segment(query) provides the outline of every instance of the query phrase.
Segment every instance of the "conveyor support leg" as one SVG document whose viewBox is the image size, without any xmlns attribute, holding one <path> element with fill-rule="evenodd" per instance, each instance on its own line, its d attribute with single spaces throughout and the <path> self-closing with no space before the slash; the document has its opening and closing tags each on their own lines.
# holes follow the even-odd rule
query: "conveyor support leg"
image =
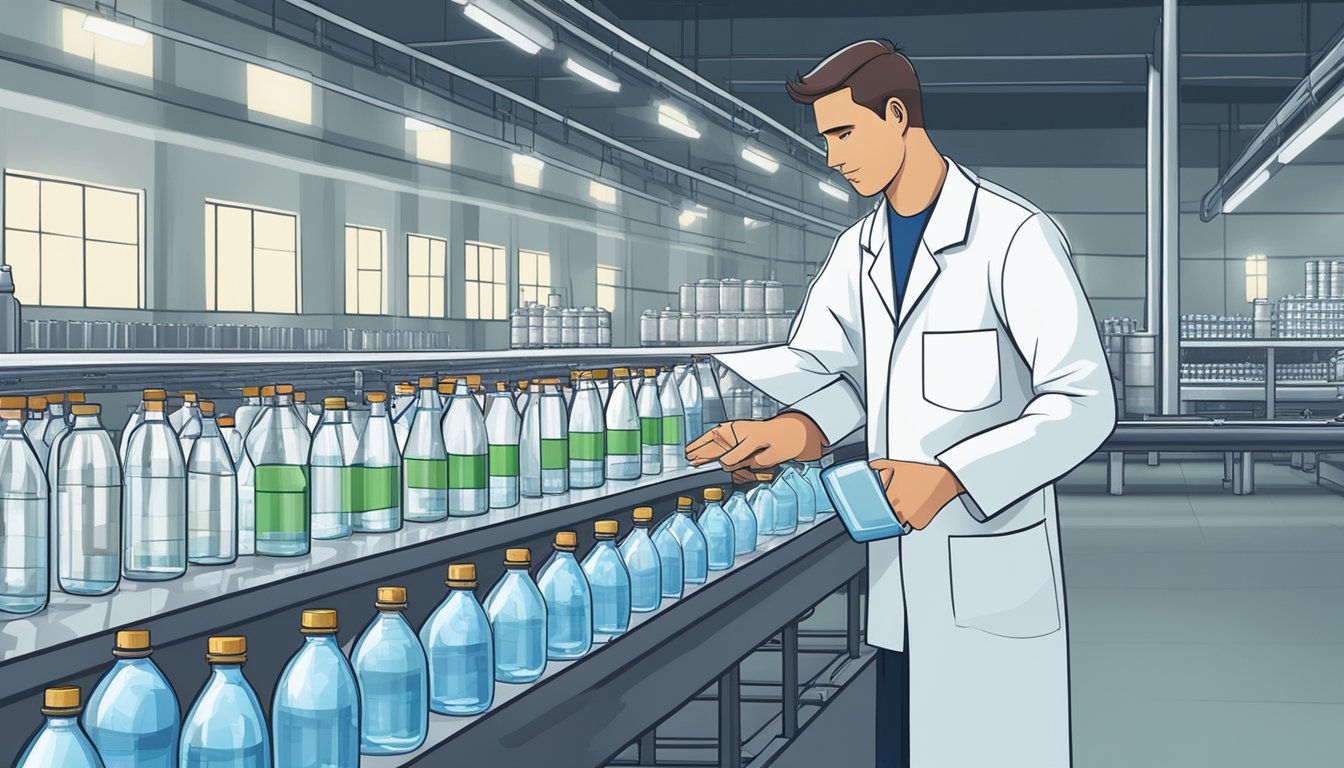
<svg viewBox="0 0 1344 768">
<path fill-rule="evenodd" d="M 860 574 L 849 581 L 846 589 L 847 595 L 847 624 L 846 628 L 847 654 L 850 659 L 857 659 L 860 655 L 860 642 L 862 626 L 861 593 L 863 580 L 867 574 Z"/>
<path fill-rule="evenodd" d="M 1290 468 L 1301 469 L 1303 468 L 1304 456 L 1303 452 L 1298 451 L 1290 452 Z"/>
<path fill-rule="evenodd" d="M 1254 481 L 1255 461 L 1253 452 L 1239 452 L 1238 460 L 1234 467 L 1233 492 L 1237 495 L 1249 495 L 1254 493 Z"/>
<path fill-rule="evenodd" d="M 1107 475 L 1108 494 L 1116 496 L 1124 495 L 1124 464 L 1125 456 L 1123 452 L 1108 452 Z"/>
<path fill-rule="evenodd" d="M 742 768 L 740 665 L 735 663 L 720 679 L 718 683 L 719 717 L 719 768 Z"/>
<path fill-rule="evenodd" d="M 1150 451 L 1147 455 L 1147 465 L 1151 467 L 1157 467 L 1160 463 L 1160 454 L 1156 451 Z"/>
<path fill-rule="evenodd" d="M 1302 469 L 1305 471 L 1314 472 L 1317 468 L 1317 452 L 1305 452 L 1303 455 L 1303 460 Z"/>
<path fill-rule="evenodd" d="M 1231 452 L 1223 452 L 1223 476 L 1222 480 L 1225 485 L 1230 485 L 1234 479 L 1234 463 L 1235 455 Z"/>
<path fill-rule="evenodd" d="M 654 727 L 640 737 L 637 743 L 637 760 L 640 766 L 657 766 L 656 738 L 656 727 Z"/>
<path fill-rule="evenodd" d="M 798 621 L 793 621 L 782 630 L 782 673 L 781 677 L 782 735 L 786 740 L 796 738 L 798 731 L 799 697 L 799 650 Z"/>
</svg>

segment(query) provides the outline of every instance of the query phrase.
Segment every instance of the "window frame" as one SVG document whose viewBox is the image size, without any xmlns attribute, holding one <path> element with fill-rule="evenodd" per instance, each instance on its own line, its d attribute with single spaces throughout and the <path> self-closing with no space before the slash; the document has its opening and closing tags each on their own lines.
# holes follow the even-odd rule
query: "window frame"
<svg viewBox="0 0 1344 768">
<path fill-rule="evenodd" d="M 449 316 L 448 309 L 447 280 L 448 239 L 428 234 L 407 232 L 406 237 L 407 252 L 406 271 L 407 299 L 407 316 L 412 317 L 421 317 L 431 319 L 445 319 Z M 427 241 L 428 252 L 426 266 L 427 274 L 421 275 L 413 273 L 411 258 L 411 238 L 419 238 Z M 412 280 L 423 279 L 428 281 L 427 314 L 416 314 L 412 308 Z M 435 275 L 433 268 L 433 246 L 436 242 L 443 246 L 443 274 Z M 437 315 L 433 313 L 433 299 L 436 280 L 439 295 L 441 299 L 441 312 Z"/>
<path fill-rule="evenodd" d="M 467 240 L 464 244 L 464 298 L 463 317 L 469 320 L 507 320 L 511 308 L 508 299 L 507 247 L 473 240 Z M 488 280 L 480 279 L 480 252 L 482 248 L 491 250 L 491 276 Z M 482 316 L 480 308 L 482 292 L 488 285 L 491 298 L 491 316 Z M 497 270 L 504 274 L 496 275 Z M 476 296 L 473 302 L 473 290 Z"/>
<path fill-rule="evenodd" d="M 618 303 L 621 299 L 622 290 L 626 287 L 624 281 L 624 268 L 600 264 L 595 269 L 596 297 L 595 303 L 598 307 L 604 309 L 613 315 L 617 312 Z M 611 289 L 612 301 L 610 307 L 605 306 L 602 301 L 603 288 Z M 602 279 L 604 271 L 613 274 L 615 282 L 605 283 Z"/>
<path fill-rule="evenodd" d="M 207 197 L 204 202 L 207 216 L 214 207 L 213 225 L 210 230 L 214 233 L 214 241 L 204 254 L 207 288 L 213 286 L 213 296 L 210 290 L 206 291 L 205 311 L 256 314 L 303 314 L 302 257 L 302 237 L 301 218 L 298 212 Z M 257 310 L 257 248 L 255 240 L 256 227 L 255 213 L 262 213 L 290 217 L 294 224 L 294 279 L 295 291 L 293 312 L 279 312 L 271 310 Z M 219 221 L 218 212 L 221 207 L 247 212 L 250 230 L 249 251 L 251 282 L 248 302 L 250 309 L 219 309 Z M 208 273 L 213 267 L 213 274 Z"/>
<path fill-rule="evenodd" d="M 387 234 L 387 229 L 346 222 L 343 229 L 344 240 L 346 244 L 345 263 L 345 294 L 344 313 L 348 315 L 381 316 L 389 315 L 389 296 Z M 360 292 L 361 288 L 361 274 L 377 271 L 379 286 L 377 300 L 378 312 L 365 312 L 361 309 L 364 302 Z M 364 232 L 377 233 L 379 240 L 379 265 L 375 270 L 361 266 L 361 256 L 360 243 Z M 356 252 L 352 255 L 349 250 L 349 238 L 352 229 L 355 233 Z M 352 287 L 349 282 L 352 273 L 355 280 L 353 287 L 355 305 L 353 310 L 350 305 L 351 291 Z M 354 262 L 352 267 L 351 260 L 353 256 Z"/>
<path fill-rule="evenodd" d="M 554 292 L 554 286 L 550 280 L 551 272 L 551 253 L 543 251 L 520 248 L 517 252 L 518 302 L 517 306 L 523 306 L 529 299 L 543 306 L 547 304 L 547 294 Z M 531 282 L 524 282 L 525 271 L 523 264 L 525 255 L 533 258 Z M 547 281 L 543 284 L 540 279 L 541 258 L 545 258 Z M 530 288 L 533 298 L 527 297 Z"/>
</svg>

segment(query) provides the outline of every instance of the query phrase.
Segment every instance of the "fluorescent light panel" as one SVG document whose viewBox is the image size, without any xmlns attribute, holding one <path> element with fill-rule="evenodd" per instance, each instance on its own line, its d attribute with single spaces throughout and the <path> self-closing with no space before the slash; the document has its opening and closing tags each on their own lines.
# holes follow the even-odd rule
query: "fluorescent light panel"
<svg viewBox="0 0 1344 768">
<path fill-rule="evenodd" d="M 760 228 L 766 226 L 768 222 L 751 218 L 753 217 L 743 216 L 743 223 L 745 228 L 750 230 Z"/>
<path fill-rule="evenodd" d="M 545 163 L 535 156 L 514 153 L 512 157 L 515 183 L 536 188 L 541 187 L 541 176 Z"/>
<path fill-rule="evenodd" d="M 592 180 L 589 186 L 589 195 L 598 202 L 610 205 L 615 205 L 617 198 L 617 189 L 597 181 Z"/>
<path fill-rule="evenodd" d="M 765 152 L 750 146 L 746 146 L 741 151 L 741 158 L 769 174 L 773 174 L 779 169 L 780 165 L 778 161 L 772 156 Z"/>
<path fill-rule="evenodd" d="M 1330 131 L 1344 119 L 1344 97 L 1340 97 L 1322 113 L 1316 114 L 1310 123 L 1301 130 L 1281 148 L 1278 156 L 1279 162 L 1286 164 L 1291 162 L 1307 149 L 1318 139 Z"/>
<path fill-rule="evenodd" d="M 694 139 L 698 139 L 702 136 L 684 112 L 680 110 L 662 103 L 658 108 L 658 120 L 659 124 L 681 135 Z"/>
<path fill-rule="evenodd" d="M 685 228 L 690 226 L 699 220 L 707 220 L 709 211 L 707 207 L 701 204 L 695 204 L 691 207 L 685 208 L 678 217 L 678 222 L 681 227 Z"/>
<path fill-rule="evenodd" d="M 308 125 L 312 125 L 313 101 L 312 84 L 308 81 L 249 62 L 246 66 L 247 101 L 249 110 L 267 114 Z"/>
<path fill-rule="evenodd" d="M 437 130 L 439 127 L 412 117 L 405 117 L 405 129 L 411 131 L 419 132 Z"/>
<path fill-rule="evenodd" d="M 846 192 L 825 181 L 819 181 L 818 186 L 821 191 L 831 197 L 841 201 L 848 202 L 849 196 Z"/>
<path fill-rule="evenodd" d="M 1269 168 L 1263 168 L 1253 176 L 1239 189 L 1224 202 L 1222 210 L 1225 214 L 1233 213 L 1247 198 L 1267 182 L 1271 174 Z"/>
<path fill-rule="evenodd" d="M 150 34 L 126 25 L 115 22 L 100 16 L 90 15 L 85 18 L 82 27 L 85 31 L 135 46 L 144 46 L 149 42 Z"/>
<path fill-rule="evenodd" d="M 601 72 L 596 66 L 581 62 L 571 57 L 566 59 L 564 66 L 569 71 L 609 92 L 619 92 L 621 85 L 618 79 L 609 73 Z"/>
<path fill-rule="evenodd" d="M 510 9 L 497 3 L 484 0 L 472 0 L 464 7 L 464 15 L 470 20 L 530 55 L 534 55 L 544 48 L 554 48 L 554 40 L 549 31 L 530 21 L 521 17 Z"/>
</svg>

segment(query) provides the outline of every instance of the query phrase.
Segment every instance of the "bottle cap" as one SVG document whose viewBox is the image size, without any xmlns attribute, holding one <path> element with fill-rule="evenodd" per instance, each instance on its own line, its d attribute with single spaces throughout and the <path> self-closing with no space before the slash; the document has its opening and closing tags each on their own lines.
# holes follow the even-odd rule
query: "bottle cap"
<svg viewBox="0 0 1344 768">
<path fill-rule="evenodd" d="M 612 371 L 612 375 L 616 378 L 629 378 L 629 369 L 625 368 L 616 368 Z"/>
<path fill-rule="evenodd" d="M 773 473 L 756 473 L 755 478 L 759 481 L 764 482 L 768 482 L 773 480 Z"/>
<path fill-rule="evenodd" d="M 325 397 L 322 402 L 324 409 L 329 410 L 343 410 L 347 408 L 347 403 L 345 397 Z"/>
<path fill-rule="evenodd" d="M 5 397 L 0 397 L 0 407 L 6 410 L 23 409 L 27 406 L 27 398 L 20 396 L 9 396 Z"/>
<path fill-rule="evenodd" d="M 577 533 L 570 531 L 560 531 L 555 534 L 554 541 L 554 546 L 557 550 L 566 551 L 573 551 L 577 546 Z"/>
<path fill-rule="evenodd" d="M 100 405 L 96 404 L 80 404 L 72 407 L 73 414 L 77 416 L 83 416 L 98 415 L 100 412 Z M 0 403 L 0 407 L 3 407 L 3 403 Z"/>
<path fill-rule="evenodd" d="M 657 376 L 657 370 L 653 368 L 644 368 L 644 378 L 652 378 Z"/>
<path fill-rule="evenodd" d="M 260 387 L 242 387 L 242 396 L 250 398 L 260 396 Z"/>
<path fill-rule="evenodd" d="M 199 408 L 202 414 L 207 416 L 215 414 L 215 404 L 211 401 L 199 401 Z"/>
<path fill-rule="evenodd" d="M 614 538 L 617 534 L 619 530 L 619 525 L 617 521 L 613 520 L 600 520 L 594 523 L 595 535 L 599 538 Z"/>
<path fill-rule="evenodd" d="M 693 500 L 689 497 L 678 497 L 677 502 L 678 507 L 691 507 L 693 504 Z"/>
<path fill-rule="evenodd" d="M 44 705 L 41 710 L 44 715 L 61 716 L 77 715 L 81 709 L 81 692 L 79 686 L 56 686 L 47 688 L 44 692 Z"/>
<path fill-rule="evenodd" d="M 190 391 L 180 391 L 178 394 L 180 395 L 184 402 L 198 402 L 198 396 L 196 392 Z"/>
<path fill-rule="evenodd" d="M 409 384 L 403 383 L 395 386 L 395 393 L 398 395 L 410 395 L 415 393 L 415 387 Z"/>
<path fill-rule="evenodd" d="M 377 588 L 377 600 L 375 607 L 381 610 L 400 610 L 406 608 L 407 604 L 407 593 L 405 587 L 393 586 Z"/>
<path fill-rule="evenodd" d="M 530 549 L 524 548 L 512 548 L 506 550 L 505 566 L 526 566 L 530 565 L 531 561 Z"/>
<path fill-rule="evenodd" d="M 454 394 L 455 390 L 455 383 L 450 381 L 440 381 L 437 386 L 437 390 L 439 394 L 448 395 Z"/>
<path fill-rule="evenodd" d="M 20 410 L 0 410 L 0 419 L 19 421 L 23 419 L 24 412 Z"/>
<path fill-rule="evenodd" d="M 165 401 L 167 397 L 166 391 L 162 389 L 145 389 L 142 394 L 142 398 L 145 402 L 156 401 Z"/>
<path fill-rule="evenodd" d="M 305 634 L 335 634 L 338 629 L 337 612 L 332 609 L 307 609 L 302 612 L 301 631 Z"/>
<path fill-rule="evenodd" d="M 46 396 L 49 405 L 52 404 L 62 404 L 65 400 L 65 393 L 51 393 Z"/>
<path fill-rule="evenodd" d="M 208 662 L 217 663 L 223 663 L 240 664 L 246 661 L 247 642 L 245 636 L 215 636 L 208 639 L 208 653 L 206 658 Z"/>
<path fill-rule="evenodd" d="M 143 658 L 151 655 L 152 651 L 150 640 L 150 632 L 146 630 L 123 630 L 117 632 L 113 651 L 113 655 L 119 658 Z"/>
<path fill-rule="evenodd" d="M 274 397 L 276 394 L 276 387 L 272 385 L 262 386 L 260 390 L 260 395 L 263 397 Z"/>
<path fill-rule="evenodd" d="M 432 389 L 435 385 L 435 381 L 433 377 L 420 377 L 418 380 L 418 385 L 420 389 Z"/>
<path fill-rule="evenodd" d="M 703 494 L 705 501 L 722 501 L 723 497 L 723 490 L 719 488 L 706 488 Z"/>
<path fill-rule="evenodd" d="M 583 372 L 576 370 L 571 370 L 569 375 L 569 379 L 571 383 L 581 378 L 583 373 Z"/>
<path fill-rule="evenodd" d="M 477 583 L 476 565 L 469 563 L 449 564 L 446 586 L 456 589 L 474 589 Z"/>
<path fill-rule="evenodd" d="M 653 510 L 651 507 L 639 507 L 633 510 L 633 519 L 638 522 L 643 521 L 647 522 L 652 520 Z"/>
<path fill-rule="evenodd" d="M 294 402 L 306 402 L 306 393 L 301 391 L 294 393 Z"/>
<path fill-rule="evenodd" d="M 45 410 L 48 405 L 47 399 L 43 396 L 29 396 L 27 399 L 27 407 L 31 410 Z"/>
<path fill-rule="evenodd" d="M 294 393 L 294 389 L 293 385 L 287 384 L 277 384 L 275 387 L 275 393 L 278 395 L 291 395 Z"/>
<path fill-rule="evenodd" d="M 367 401 L 371 403 L 382 403 L 386 401 L 387 397 L 386 392 L 371 392 L 366 395 Z"/>
<path fill-rule="evenodd" d="M 495 385 L 496 392 L 505 392 L 507 387 L 506 382 L 498 381 Z"/>
<path fill-rule="evenodd" d="M 162 401 L 144 401 L 144 407 L 147 412 L 162 412 L 164 409 L 165 403 Z"/>
<path fill-rule="evenodd" d="M 71 404 L 78 403 L 85 403 L 85 393 L 74 392 L 66 394 L 66 402 Z"/>
<path fill-rule="evenodd" d="M 591 377 L 595 380 L 604 380 L 608 379 L 609 370 L 603 369 L 598 369 L 591 372 Z"/>
<path fill-rule="evenodd" d="M 218 418 L 218 425 L 221 427 L 235 427 L 235 419 L 231 416 L 222 416 Z"/>
<path fill-rule="evenodd" d="M 525 380 L 521 380 L 517 382 L 517 387 L 519 391 L 526 391 L 529 387 L 529 382 Z"/>
<path fill-rule="evenodd" d="M 481 388 L 481 376 L 478 374 L 470 374 L 465 377 L 467 386 L 474 390 Z"/>
</svg>

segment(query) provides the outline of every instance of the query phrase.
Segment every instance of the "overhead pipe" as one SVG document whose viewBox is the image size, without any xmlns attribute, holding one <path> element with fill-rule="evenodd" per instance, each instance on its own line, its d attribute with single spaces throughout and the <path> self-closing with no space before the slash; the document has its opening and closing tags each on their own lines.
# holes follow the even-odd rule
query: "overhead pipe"
<svg viewBox="0 0 1344 768">
<path fill-rule="evenodd" d="M 1150 334 L 1158 332 L 1160 321 L 1161 283 L 1162 214 L 1161 156 L 1161 83 L 1155 55 L 1150 55 L 1147 62 L 1147 77 L 1146 184 L 1147 204 L 1145 209 L 1146 217 L 1147 246 L 1146 251 L 1145 331 Z"/>
<path fill-rule="evenodd" d="M 1180 342 L 1179 335 L 1179 223 L 1179 127 L 1180 105 L 1178 0 L 1163 0 L 1161 27 L 1161 182 L 1161 268 L 1159 360 L 1160 413 L 1164 415 L 1178 414 L 1180 410 L 1179 367 Z"/>
</svg>

